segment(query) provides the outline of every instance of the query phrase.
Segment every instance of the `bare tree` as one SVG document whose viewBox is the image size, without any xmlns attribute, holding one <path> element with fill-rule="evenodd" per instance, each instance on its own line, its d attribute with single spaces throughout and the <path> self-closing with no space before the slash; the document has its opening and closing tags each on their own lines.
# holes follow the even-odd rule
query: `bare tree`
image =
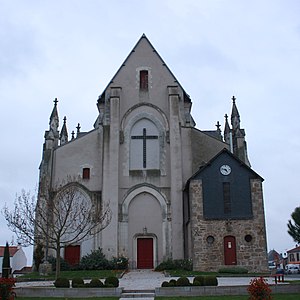
<svg viewBox="0 0 300 300">
<path fill-rule="evenodd" d="M 29 192 L 22 191 L 21 195 L 17 196 L 14 207 L 11 211 L 6 204 L 2 211 L 9 227 L 16 235 L 18 240 L 23 246 L 33 245 L 38 242 L 44 246 L 46 250 L 46 260 L 48 256 L 48 248 L 56 251 L 56 279 L 60 273 L 60 250 L 67 245 L 78 243 L 91 238 L 102 230 L 110 223 L 111 217 L 111 211 L 108 205 L 104 208 L 99 200 L 91 199 L 89 194 L 81 184 L 74 182 L 64 185 L 62 185 L 54 192 L 49 193 L 48 199 L 40 197 L 37 201 L 35 196 L 31 196 Z"/>
</svg>

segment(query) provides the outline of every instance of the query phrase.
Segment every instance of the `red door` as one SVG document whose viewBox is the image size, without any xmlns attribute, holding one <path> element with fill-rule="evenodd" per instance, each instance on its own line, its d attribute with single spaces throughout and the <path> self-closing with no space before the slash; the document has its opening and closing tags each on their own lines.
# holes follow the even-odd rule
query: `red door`
<svg viewBox="0 0 300 300">
<path fill-rule="evenodd" d="M 68 262 L 69 265 L 75 265 L 79 264 L 80 260 L 80 247 L 79 245 L 75 245 L 75 246 L 70 245 L 65 247 L 64 256 L 65 261 Z"/>
<path fill-rule="evenodd" d="M 236 246 L 235 237 L 233 236 L 228 236 L 224 237 L 224 255 L 225 265 L 235 265 L 237 264 L 236 257 Z"/>
<path fill-rule="evenodd" d="M 153 267 L 153 239 L 151 238 L 138 238 L 137 241 L 137 268 L 140 269 L 152 269 Z"/>
</svg>

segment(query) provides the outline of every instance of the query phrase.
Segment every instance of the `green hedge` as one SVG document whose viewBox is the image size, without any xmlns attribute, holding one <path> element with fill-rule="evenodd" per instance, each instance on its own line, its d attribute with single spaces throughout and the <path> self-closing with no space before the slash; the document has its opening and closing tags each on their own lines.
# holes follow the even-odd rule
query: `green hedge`
<svg viewBox="0 0 300 300">
<path fill-rule="evenodd" d="M 82 288 L 87 287 L 96 288 L 117 287 L 119 286 L 119 279 L 116 277 L 111 276 L 106 278 L 104 284 L 103 283 L 100 279 L 94 278 L 88 283 L 84 284 L 84 280 L 81 278 L 73 278 L 72 281 L 72 285 L 71 283 L 72 288 Z M 58 288 L 69 288 L 70 284 L 69 279 L 65 278 L 59 278 L 54 282 L 54 286 Z"/>
<path fill-rule="evenodd" d="M 227 268 L 220 268 L 218 271 L 218 273 L 222 273 L 235 274 L 247 274 L 248 272 L 249 271 L 245 268 L 241 267 L 229 267 Z"/>
<path fill-rule="evenodd" d="M 172 279 L 169 282 L 165 281 L 162 283 L 161 287 L 165 287 L 184 286 L 216 286 L 218 285 L 218 281 L 216 276 L 208 275 L 205 275 L 201 276 L 196 276 L 193 280 L 193 281 L 192 285 L 187 277 L 181 277 L 176 280 Z"/>
<path fill-rule="evenodd" d="M 57 278 L 54 283 L 54 286 L 57 288 L 69 288 L 70 286 L 70 284 L 69 279 L 65 278 Z"/>
</svg>

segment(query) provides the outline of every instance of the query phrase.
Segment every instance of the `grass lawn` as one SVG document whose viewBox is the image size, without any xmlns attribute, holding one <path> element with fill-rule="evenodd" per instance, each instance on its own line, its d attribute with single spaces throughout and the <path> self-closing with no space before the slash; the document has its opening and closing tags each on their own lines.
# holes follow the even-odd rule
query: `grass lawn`
<svg viewBox="0 0 300 300">
<path fill-rule="evenodd" d="M 82 270 L 78 271 L 61 271 L 60 276 L 61 277 L 71 279 L 77 277 L 84 278 L 82 279 L 101 278 L 105 278 L 110 276 L 114 276 L 119 277 L 119 275 L 124 271 L 110 270 Z M 43 280 L 54 280 L 55 278 L 55 273 L 50 274 L 52 275 L 46 276 L 42 276 L 37 272 L 33 272 L 17 278 L 21 281 L 24 279 Z"/>
<path fill-rule="evenodd" d="M 246 295 L 243 295 L 245 296 L 214 296 L 192 297 L 155 297 L 155 300 L 194 300 L 198 299 L 205 300 L 248 300 L 250 296 Z M 33 298 L 19 297 L 16 299 L 21 300 L 48 300 L 52 299 L 61 300 L 83 300 L 87 299 L 92 300 L 115 300 L 120 299 L 117 297 L 107 297 L 85 298 L 49 298 L 51 297 L 44 298 L 38 297 L 40 298 Z M 299 294 L 274 294 L 273 296 L 273 300 L 299 300 Z"/>
<path fill-rule="evenodd" d="M 59 300 L 81 300 L 78 298 L 54 298 L 48 297 L 44 298 L 40 297 L 36 298 L 29 297 L 31 298 L 23 297 L 19 297 L 16 299 L 21 300 L 52 300 L 52 299 Z M 94 298 L 87 298 L 85 299 L 94 300 L 119 300 L 119 297 L 98 297 Z"/>
<path fill-rule="evenodd" d="M 155 297 L 155 300 L 194 300 L 198 299 L 205 300 L 248 300 L 249 298 L 249 296 L 248 295 L 238 296 L 234 296 L 228 295 L 230 296 L 208 296 L 198 297 L 200 296 L 194 297 Z M 273 300 L 299 300 L 299 294 L 273 294 Z"/>
</svg>

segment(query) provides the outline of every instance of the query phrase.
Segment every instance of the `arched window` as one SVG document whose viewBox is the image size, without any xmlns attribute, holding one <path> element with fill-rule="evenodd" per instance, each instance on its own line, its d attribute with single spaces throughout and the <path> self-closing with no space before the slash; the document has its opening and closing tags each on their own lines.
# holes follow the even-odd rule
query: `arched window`
<svg viewBox="0 0 300 300">
<path fill-rule="evenodd" d="M 148 119 L 144 118 L 136 122 L 133 126 L 130 133 L 130 170 L 158 169 L 159 169 L 159 132 L 155 124 Z"/>
</svg>

